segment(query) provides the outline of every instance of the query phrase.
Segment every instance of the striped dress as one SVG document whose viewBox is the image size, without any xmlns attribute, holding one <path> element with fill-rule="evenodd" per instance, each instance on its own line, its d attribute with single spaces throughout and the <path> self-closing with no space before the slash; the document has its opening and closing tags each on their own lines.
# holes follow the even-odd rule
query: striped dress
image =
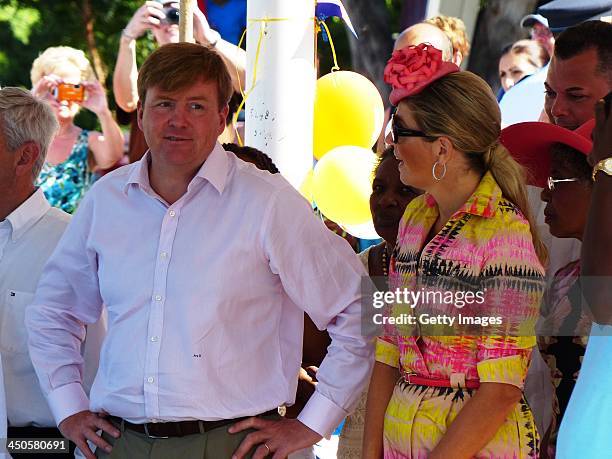
<svg viewBox="0 0 612 459">
<path fill-rule="evenodd" d="M 386 325 L 384 335 L 377 340 L 376 360 L 399 369 L 400 374 L 412 373 L 423 377 L 455 381 L 461 379 L 510 384 L 522 390 L 532 350 L 536 343 L 533 331 L 544 287 L 544 270 L 537 257 L 533 244 L 528 222 L 515 205 L 503 197 L 501 190 L 490 173 L 486 173 L 472 196 L 449 220 L 441 231 L 426 244 L 427 237 L 438 216 L 437 206 L 432 196 L 427 194 L 414 199 L 408 206 L 400 224 L 398 240 L 391 263 L 389 279 L 391 288 L 404 288 L 424 292 L 481 292 L 483 302 L 463 306 L 459 311 L 465 316 L 485 316 L 502 317 L 502 324 L 485 328 L 477 326 L 445 325 L 434 333 L 419 323 L 410 326 Z M 462 408 L 477 391 L 472 389 L 431 387 L 407 383 L 399 377 L 385 414 L 384 427 L 384 459 L 425 459 L 434 448 Z M 509 459 L 539 457 L 539 439 L 529 407 L 523 398 L 512 410 L 493 438 L 475 457 Z M 427 303 L 426 309 L 431 313 L 457 315 L 458 302 L 448 303 L 439 299 Z M 426 307 L 420 304 L 413 309 L 405 304 L 394 304 L 387 311 L 387 315 L 418 314 Z"/>
</svg>

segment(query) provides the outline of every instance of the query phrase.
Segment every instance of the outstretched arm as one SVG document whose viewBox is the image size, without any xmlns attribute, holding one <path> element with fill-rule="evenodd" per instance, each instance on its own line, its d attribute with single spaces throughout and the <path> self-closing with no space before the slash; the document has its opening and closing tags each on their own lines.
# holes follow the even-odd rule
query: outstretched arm
<svg viewBox="0 0 612 459">
<path fill-rule="evenodd" d="M 119 50 L 113 76 L 113 89 L 117 105 L 127 112 L 131 112 L 135 110 L 138 102 L 137 85 L 138 70 L 136 60 L 136 40 L 140 37 L 148 30 L 159 25 L 164 16 L 162 3 L 154 1 L 146 1 L 135 13 L 123 31 L 121 37 Z"/>
<path fill-rule="evenodd" d="M 111 167 L 119 161 L 123 155 L 123 150 L 124 142 L 123 135 L 108 106 L 105 89 L 99 81 L 83 82 L 87 92 L 87 98 L 83 103 L 83 107 L 89 109 L 97 115 L 101 125 L 102 133 L 96 132 L 90 133 L 89 140 L 89 146 L 93 154 L 98 169 L 107 169 Z"/>
<path fill-rule="evenodd" d="M 245 85 L 246 53 L 242 48 L 224 40 L 219 33 L 211 28 L 204 14 L 196 7 L 194 13 L 194 37 L 197 42 L 202 44 L 214 46 L 225 63 L 231 78 L 233 87 L 235 92 L 241 92 L 241 87 L 244 91 Z"/>
</svg>

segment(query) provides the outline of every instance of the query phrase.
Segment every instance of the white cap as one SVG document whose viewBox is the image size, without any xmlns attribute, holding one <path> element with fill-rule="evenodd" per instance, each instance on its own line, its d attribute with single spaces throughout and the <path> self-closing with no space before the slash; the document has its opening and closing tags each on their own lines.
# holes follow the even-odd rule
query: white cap
<svg viewBox="0 0 612 459">
<path fill-rule="evenodd" d="M 548 20 L 543 16 L 539 14 L 530 14 L 524 17 L 523 17 L 520 23 L 521 28 L 522 27 L 533 27 L 533 25 L 537 22 L 547 27 L 549 27 L 548 22 Z"/>
</svg>

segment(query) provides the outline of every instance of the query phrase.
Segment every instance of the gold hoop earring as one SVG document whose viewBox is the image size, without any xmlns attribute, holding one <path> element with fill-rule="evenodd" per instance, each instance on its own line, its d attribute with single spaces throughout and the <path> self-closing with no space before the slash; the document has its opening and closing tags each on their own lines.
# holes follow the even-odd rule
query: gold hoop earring
<svg viewBox="0 0 612 459">
<path fill-rule="evenodd" d="M 438 177 L 436 173 L 436 166 L 440 165 L 438 161 L 435 162 L 432 168 L 432 174 L 433 178 L 437 181 L 441 181 L 444 177 L 446 173 L 447 169 L 446 164 L 442 164 L 442 172 L 440 176 Z"/>
</svg>

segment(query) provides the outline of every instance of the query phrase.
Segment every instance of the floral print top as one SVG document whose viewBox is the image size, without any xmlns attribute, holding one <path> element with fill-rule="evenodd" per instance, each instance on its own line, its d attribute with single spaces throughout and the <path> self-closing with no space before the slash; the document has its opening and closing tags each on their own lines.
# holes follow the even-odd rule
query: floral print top
<svg viewBox="0 0 612 459">
<path fill-rule="evenodd" d="M 74 145 L 69 157 L 62 163 L 55 165 L 45 162 L 38 179 L 37 184 L 43 191 L 50 204 L 70 214 L 74 213 L 80 201 L 93 182 L 92 174 L 87 165 L 88 155 L 88 139 L 89 131 L 83 129 Z"/>
<path fill-rule="evenodd" d="M 470 198 L 450 219 L 439 233 L 426 243 L 428 235 L 438 216 L 438 209 L 434 197 L 428 194 L 417 197 L 408 205 L 400 223 L 397 242 L 391 262 L 389 280 L 392 289 L 431 290 L 448 292 L 469 291 L 475 286 L 483 292 L 483 300 L 477 309 L 482 315 L 503 317 L 500 333 L 486 332 L 484 327 L 469 326 L 470 333 L 462 333 L 456 323 L 449 333 L 422 333 L 421 326 L 408 330 L 400 325 L 385 325 L 383 336 L 377 340 L 376 359 L 380 362 L 400 368 L 402 372 L 429 378 L 453 380 L 456 374 L 465 379 L 512 384 L 522 389 L 532 350 L 536 344 L 535 326 L 544 289 L 544 270 L 536 254 L 528 222 L 516 205 L 506 199 L 491 173 L 487 172 Z M 457 305 L 444 302 L 426 306 L 436 308 L 443 314 L 456 309 Z M 406 311 L 406 307 L 393 304 L 386 313 L 395 317 Z M 410 312 L 418 317 L 420 304 Z M 458 312 L 469 314 L 470 307 L 466 306 Z"/>
</svg>

